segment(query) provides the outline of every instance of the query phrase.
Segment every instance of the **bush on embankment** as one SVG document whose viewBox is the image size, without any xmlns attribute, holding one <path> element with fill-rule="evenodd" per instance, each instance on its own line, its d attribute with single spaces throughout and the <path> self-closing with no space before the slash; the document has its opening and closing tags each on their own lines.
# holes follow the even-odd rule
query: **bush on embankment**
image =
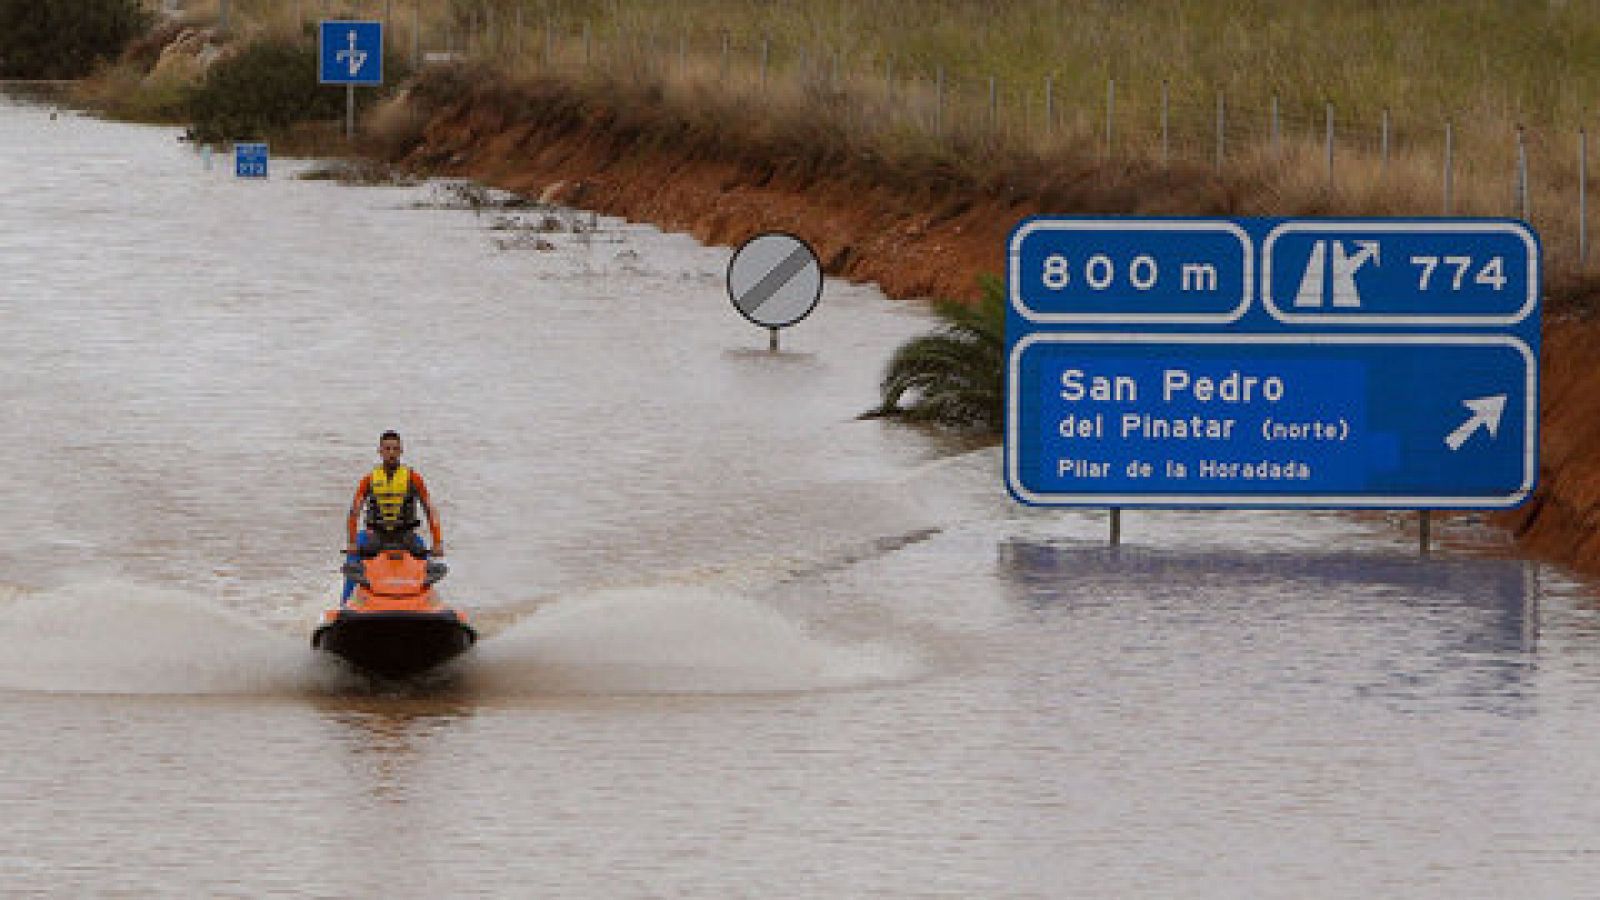
<svg viewBox="0 0 1600 900">
<path fill-rule="evenodd" d="M 85 76 L 99 63 L 117 57 L 128 43 L 148 28 L 150 19 L 138 0 L 0 0 L 0 77 L 22 79 L 70 79 Z"/>
<path fill-rule="evenodd" d="M 201 81 L 187 90 L 183 104 L 192 139 L 205 142 L 268 138 L 307 122 L 337 122 L 345 116 L 345 89 L 319 83 L 317 44 L 302 34 L 268 33 L 235 48 L 211 66 Z M 378 102 L 383 91 L 363 87 L 355 92 L 358 116 Z M 410 72 L 391 61 L 385 79 L 390 84 L 404 83 Z"/>
<path fill-rule="evenodd" d="M 318 57 L 316 44 L 297 38 L 270 36 L 246 44 L 211 66 L 202 80 L 187 92 L 184 104 L 193 140 L 220 141 L 261 138 L 307 119 L 336 119 L 344 114 L 344 91 L 318 83 Z"/>
</svg>

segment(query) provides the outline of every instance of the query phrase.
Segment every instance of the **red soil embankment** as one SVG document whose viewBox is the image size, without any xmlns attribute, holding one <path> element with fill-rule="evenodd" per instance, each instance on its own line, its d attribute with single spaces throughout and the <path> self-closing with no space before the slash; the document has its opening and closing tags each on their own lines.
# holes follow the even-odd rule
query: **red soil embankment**
<svg viewBox="0 0 1600 900">
<path fill-rule="evenodd" d="M 735 245 L 762 231 L 781 230 L 799 235 L 814 247 L 829 274 L 876 283 L 894 297 L 937 296 L 976 297 L 978 272 L 1001 272 L 1006 234 L 1024 210 L 1000 199 L 936 196 L 932 191 L 910 196 L 900 188 L 872 185 L 842 172 L 839 178 L 821 179 L 770 160 L 734 159 L 696 147 L 641 140 L 635 129 L 598 109 L 583 117 L 553 116 L 537 120 L 511 118 L 501 97 L 478 96 L 439 110 L 426 127 L 423 143 L 406 156 L 404 163 L 423 170 L 471 177 L 524 194 L 689 233 L 705 244 Z"/>
<path fill-rule="evenodd" d="M 1122 171 L 1109 178 L 1089 167 L 1053 171 L 1033 182 L 926 170 L 911 176 L 836 147 L 782 146 L 794 134 L 753 140 L 673 121 L 669 113 L 641 112 L 629 102 L 605 103 L 555 85 L 515 86 L 483 81 L 463 91 L 459 81 L 429 96 L 426 81 L 417 104 L 427 119 L 419 140 L 403 154 L 403 165 L 426 172 L 472 177 L 514 191 L 690 233 L 705 243 L 731 245 L 764 230 L 786 230 L 804 238 L 816 248 L 830 274 L 875 283 L 893 297 L 976 297 L 978 273 L 1003 273 L 1006 236 L 1021 217 L 1045 213 L 1232 215 L 1263 214 L 1244 186 L 1223 184 L 1203 172 L 1165 173 Z M 1547 325 L 1544 345 L 1541 479 L 1534 498 L 1520 509 L 1494 515 L 1531 552 L 1588 572 L 1600 572 L 1600 399 L 1600 325 L 1571 320 Z M 1593 284 L 1554 285 L 1564 296 L 1590 293 Z"/>
<path fill-rule="evenodd" d="M 1519 509 L 1497 514 L 1493 519 L 1512 530 L 1526 551 L 1564 563 L 1583 572 L 1600 573 L 1600 323 L 1566 321 L 1546 324 L 1541 361 L 1541 443 L 1540 482 L 1532 499 Z"/>
<path fill-rule="evenodd" d="M 708 90 L 699 98 L 665 100 L 660 92 L 625 84 L 601 87 L 546 80 L 512 84 L 484 71 L 445 71 L 424 77 L 410 92 L 410 104 L 427 121 L 420 134 L 389 154 L 404 166 L 425 172 L 468 176 L 521 193 L 691 233 L 704 243 L 732 245 L 765 230 L 788 230 L 812 243 L 829 274 L 877 284 L 892 297 L 978 298 L 978 273 L 1002 274 L 1007 234 L 1020 218 L 1042 212 L 1214 215 L 1251 214 L 1228 187 L 1196 171 L 1111 170 L 1090 159 L 985 158 L 998 148 L 969 146 L 965 163 L 912 149 L 899 158 L 885 158 L 882 148 L 856 142 L 829 123 L 817 123 L 791 107 L 767 115 Z"/>
</svg>

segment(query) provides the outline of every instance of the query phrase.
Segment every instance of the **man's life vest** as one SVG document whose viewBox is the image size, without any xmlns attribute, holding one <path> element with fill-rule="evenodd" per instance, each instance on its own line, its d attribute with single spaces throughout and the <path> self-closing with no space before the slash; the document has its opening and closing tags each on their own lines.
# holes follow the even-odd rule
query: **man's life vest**
<svg viewBox="0 0 1600 900">
<path fill-rule="evenodd" d="M 403 465 L 397 466 L 391 475 L 381 464 L 372 471 L 370 478 L 370 491 L 366 506 L 366 521 L 369 528 L 376 527 L 390 530 L 415 528 L 419 523 L 415 508 L 416 502 L 411 483 L 411 470 Z"/>
</svg>

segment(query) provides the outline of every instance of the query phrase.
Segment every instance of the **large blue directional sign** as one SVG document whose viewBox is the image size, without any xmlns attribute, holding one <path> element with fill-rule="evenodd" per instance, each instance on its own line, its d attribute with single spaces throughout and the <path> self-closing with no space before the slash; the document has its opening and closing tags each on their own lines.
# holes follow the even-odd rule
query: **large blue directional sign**
<svg viewBox="0 0 1600 900">
<path fill-rule="evenodd" d="M 374 86 L 382 83 L 383 69 L 383 49 L 382 23 L 378 21 L 321 21 L 319 32 L 319 52 L 320 56 L 319 79 L 320 83 L 363 86 Z"/>
<path fill-rule="evenodd" d="M 1535 234 L 1521 221 L 1491 219 L 1350 220 L 1041 218 L 1019 224 L 1010 242 L 1005 479 L 1015 498 L 1036 505 L 1450 508 L 1509 508 L 1528 498 L 1537 474 L 1540 251 Z"/>
</svg>

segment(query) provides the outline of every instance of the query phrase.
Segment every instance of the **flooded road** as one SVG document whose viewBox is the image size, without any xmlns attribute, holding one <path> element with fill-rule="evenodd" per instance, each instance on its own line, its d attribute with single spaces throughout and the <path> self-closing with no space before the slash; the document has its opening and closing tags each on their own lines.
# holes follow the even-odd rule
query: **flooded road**
<svg viewBox="0 0 1600 900">
<path fill-rule="evenodd" d="M 0 885 L 7 896 L 1121 897 L 1583 896 L 1600 876 L 1600 619 L 1593 589 L 1527 563 L 1454 549 L 1419 561 L 1409 535 L 1374 518 L 1278 513 L 1128 513 L 1121 550 L 1106 549 L 1104 514 L 1023 510 L 1004 496 L 997 452 L 854 416 L 872 404 L 882 361 L 928 318 L 869 289 L 835 282 L 775 357 L 722 293 L 727 250 L 607 219 L 594 234 L 552 233 L 543 252 L 491 228 L 492 216 L 432 207 L 438 187 L 354 188 L 289 178 L 302 164 L 281 161 L 267 183 L 238 183 L 220 159 L 210 171 L 168 131 L 0 104 L 0 433 L 0 717 Z M 380 691 L 310 656 L 308 629 L 334 596 L 345 507 L 383 429 L 396 428 L 441 505 L 453 571 L 444 591 L 476 614 L 487 636 L 452 681 Z"/>
</svg>

